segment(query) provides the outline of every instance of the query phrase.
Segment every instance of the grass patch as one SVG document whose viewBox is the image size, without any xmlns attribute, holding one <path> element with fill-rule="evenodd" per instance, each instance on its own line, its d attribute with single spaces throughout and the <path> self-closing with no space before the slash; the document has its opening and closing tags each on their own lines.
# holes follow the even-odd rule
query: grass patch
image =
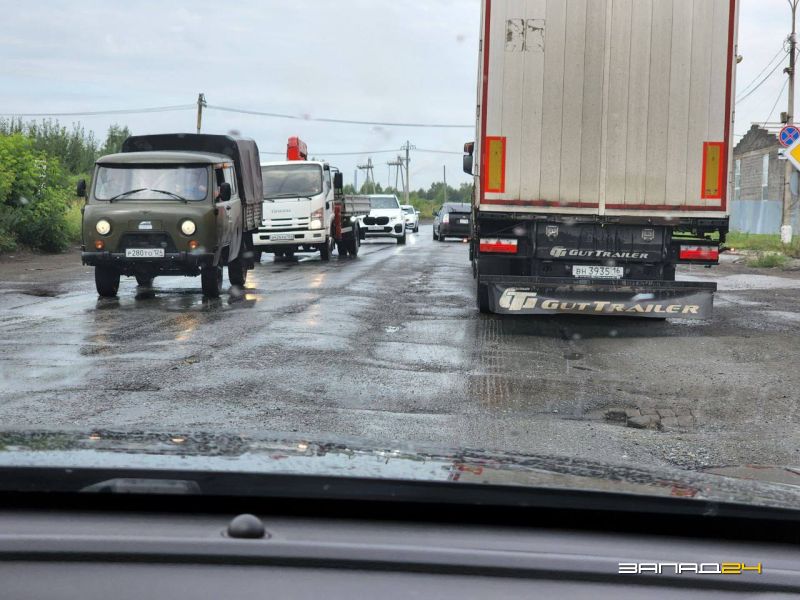
<svg viewBox="0 0 800 600">
<path fill-rule="evenodd" d="M 756 256 L 747 260 L 747 266 L 757 268 L 782 268 L 788 263 L 789 259 L 786 255 L 778 253 L 770 252 L 768 253 L 760 253 Z"/>
<path fill-rule="evenodd" d="M 800 237 L 795 236 L 791 244 L 787 245 L 782 244 L 779 235 L 765 234 L 752 234 L 737 232 L 730 232 L 727 237 L 726 242 L 726 247 L 738 250 L 750 250 L 760 252 L 777 252 L 793 258 L 800 258 Z"/>
</svg>

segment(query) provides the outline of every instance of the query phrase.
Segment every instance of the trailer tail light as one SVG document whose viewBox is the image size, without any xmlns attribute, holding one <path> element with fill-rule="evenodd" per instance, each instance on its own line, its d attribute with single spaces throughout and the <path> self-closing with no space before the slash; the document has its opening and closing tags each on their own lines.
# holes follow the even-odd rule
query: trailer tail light
<svg viewBox="0 0 800 600">
<path fill-rule="evenodd" d="M 704 246 L 682 245 L 680 248 L 679 259 L 686 261 L 713 262 L 719 262 L 719 248 L 712 246 Z"/>
<path fill-rule="evenodd" d="M 518 240 L 514 239 L 497 239 L 493 238 L 485 239 L 481 238 L 479 247 L 480 253 L 516 254 L 518 250 Z"/>
</svg>

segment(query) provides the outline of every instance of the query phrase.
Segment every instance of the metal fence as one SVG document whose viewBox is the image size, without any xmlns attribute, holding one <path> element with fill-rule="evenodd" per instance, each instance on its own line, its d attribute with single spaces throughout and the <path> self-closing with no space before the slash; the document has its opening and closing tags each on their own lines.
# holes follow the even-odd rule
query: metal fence
<svg viewBox="0 0 800 600">
<path fill-rule="evenodd" d="M 782 219 L 783 201 L 773 200 L 754 201 L 750 200 L 735 200 L 731 202 L 730 227 L 732 231 L 760 234 L 779 234 Z M 792 224 L 795 232 L 800 232 L 800 210 L 798 210 L 798 202 L 794 202 Z"/>
</svg>

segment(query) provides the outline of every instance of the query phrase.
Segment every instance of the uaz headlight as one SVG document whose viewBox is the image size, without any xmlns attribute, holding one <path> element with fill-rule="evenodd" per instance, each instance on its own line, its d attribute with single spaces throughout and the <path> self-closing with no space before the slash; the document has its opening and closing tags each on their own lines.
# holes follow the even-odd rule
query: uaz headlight
<svg viewBox="0 0 800 600">
<path fill-rule="evenodd" d="M 109 221 L 105 219 L 99 219 L 96 224 L 96 229 L 97 233 L 103 236 L 108 235 L 111 231 L 111 225 Z"/>
<path fill-rule="evenodd" d="M 191 220 L 187 219 L 182 222 L 180 227 L 181 231 L 184 235 L 189 236 L 193 235 L 196 231 L 196 224 Z"/>
</svg>

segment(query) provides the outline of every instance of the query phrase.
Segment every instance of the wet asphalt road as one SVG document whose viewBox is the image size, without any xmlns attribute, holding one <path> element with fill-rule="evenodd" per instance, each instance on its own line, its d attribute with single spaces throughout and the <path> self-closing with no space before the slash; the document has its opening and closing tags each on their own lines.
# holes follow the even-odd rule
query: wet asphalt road
<svg viewBox="0 0 800 600">
<path fill-rule="evenodd" d="M 124 279 L 117 300 L 97 300 L 91 269 L 80 265 L 79 254 L 6 258 L 0 261 L 0 421 L 5 429 L 143 429 L 163 431 L 298 432 L 304 435 L 363 437 L 384 443 L 417 442 L 436 445 L 566 455 L 605 460 L 696 467 L 727 464 L 800 464 L 800 273 L 755 270 L 729 263 L 712 270 L 684 270 L 682 278 L 716 279 L 720 284 L 713 321 L 654 321 L 610 318 L 481 316 L 477 314 L 466 243 L 433 243 L 429 225 L 402 247 L 391 241 L 369 240 L 357 259 L 335 257 L 326 265 L 314 254 L 292 262 L 274 262 L 270 255 L 249 276 L 247 289 L 211 302 L 202 299 L 197 278 L 159 278 L 153 294 L 137 294 L 134 280 Z M 626 426 L 627 415 L 661 415 L 657 427 L 646 430 Z"/>
</svg>

